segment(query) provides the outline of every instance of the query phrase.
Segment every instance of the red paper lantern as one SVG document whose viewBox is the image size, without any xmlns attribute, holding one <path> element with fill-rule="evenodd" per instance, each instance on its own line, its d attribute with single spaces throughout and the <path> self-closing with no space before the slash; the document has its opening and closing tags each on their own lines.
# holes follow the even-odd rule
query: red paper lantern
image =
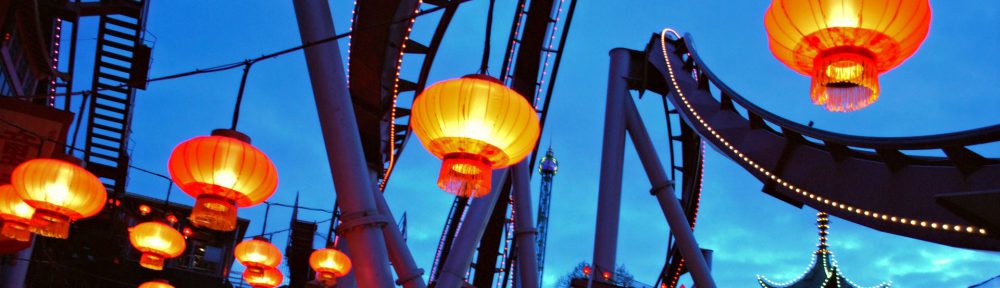
<svg viewBox="0 0 1000 288">
<path fill-rule="evenodd" d="M 846 112 L 864 108 L 877 100 L 880 92 L 878 81 L 879 74 L 889 71 L 914 54 L 928 34 L 931 17 L 930 3 L 926 0 L 908 0 L 904 1 L 888 0 L 774 0 L 765 15 L 765 25 L 769 38 L 771 51 L 779 60 L 796 71 L 812 77 L 811 101 L 831 111 Z"/>
<path fill-rule="evenodd" d="M 326 286 L 332 286 L 336 283 L 336 279 L 349 273 L 352 267 L 352 263 L 347 255 L 335 249 L 329 248 L 315 250 L 311 255 L 309 261 L 313 270 L 317 272 L 317 281 Z"/>
<path fill-rule="evenodd" d="M 284 279 L 282 273 L 276 268 L 271 267 L 266 269 L 265 269 L 260 273 L 246 273 L 250 270 L 244 272 L 243 279 L 254 288 L 272 288 L 281 285 Z"/>
<path fill-rule="evenodd" d="M 95 215 L 103 208 L 107 199 L 107 193 L 105 187 L 93 174 L 76 164 L 62 160 L 43 158 L 37 158 L 23 163 L 14 169 L 11 179 L 16 192 L 25 202 L 36 209 L 31 221 L 31 232 L 47 237 L 62 238 L 68 238 L 70 222 Z M 79 160 L 68 158 L 67 160 L 79 162 Z"/>
<path fill-rule="evenodd" d="M 510 166 L 521 161 L 534 149 L 540 129 L 537 113 L 530 103 L 521 95 L 505 86 L 496 79 L 485 75 L 471 75 L 460 78 L 439 82 L 429 87 L 416 98 L 412 106 L 411 127 L 426 149 L 443 161 L 437 185 L 447 192 L 466 197 L 482 197 L 490 192 L 492 170 Z"/>
<path fill-rule="evenodd" d="M 279 249 L 262 237 L 256 237 L 253 239 L 244 241 L 240 243 L 235 247 L 234 252 L 237 261 L 248 268 L 244 273 L 253 276 L 259 275 L 269 268 L 273 268 L 278 266 L 282 260 L 282 256 Z"/>
<path fill-rule="evenodd" d="M 4 238 L 23 242 L 27 242 L 31 240 L 30 221 L 35 211 L 35 209 L 22 200 L 17 194 L 13 186 L 9 184 L 0 185 L 0 220 L 2 220 L 2 229 L 0 229 L 0 235 Z"/>
<path fill-rule="evenodd" d="M 247 207 L 262 203 L 274 193 L 277 186 L 278 178 L 275 166 L 265 154 L 250 144 L 249 137 L 233 130 L 214 130 L 212 135 L 193 138 L 178 145 L 173 151 L 169 160 L 169 170 L 173 181 L 186 193 L 197 199 L 190 218 L 195 226 L 221 231 L 232 231 L 236 228 L 237 207 Z"/>
<path fill-rule="evenodd" d="M 137 225 L 129 229 L 129 237 L 133 246 L 142 253 L 140 264 L 143 267 L 154 270 L 162 270 L 165 259 L 174 258 L 181 255 L 185 251 L 186 245 L 184 237 L 175 229 L 167 225 L 157 222 L 146 222 Z"/>
</svg>

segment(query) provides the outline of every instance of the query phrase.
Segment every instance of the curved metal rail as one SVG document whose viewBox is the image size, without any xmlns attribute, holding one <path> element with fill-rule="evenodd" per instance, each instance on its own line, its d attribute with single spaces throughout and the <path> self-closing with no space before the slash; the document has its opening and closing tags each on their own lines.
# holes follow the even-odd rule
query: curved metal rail
<svg viewBox="0 0 1000 288">
<path fill-rule="evenodd" d="M 368 166 L 380 168 L 380 189 L 384 189 L 392 172 L 396 160 L 401 154 L 411 133 L 408 124 L 409 108 L 399 107 L 398 97 L 416 97 L 425 88 L 430 70 L 444 35 L 459 5 L 469 0 L 379 0 L 375 1 L 358 1 L 355 11 L 354 29 L 365 29 L 365 32 L 352 35 L 348 74 L 351 93 Z M 395 21 L 415 16 L 423 4 L 440 7 L 443 11 L 432 36 L 425 45 L 409 37 L 414 21 Z M 400 73 L 405 55 L 421 55 L 420 60 L 418 79 L 414 81 L 401 78 Z M 396 7 L 396 9 L 385 9 L 385 7 Z"/>
<path fill-rule="evenodd" d="M 1000 141 L 1000 125 L 946 134 L 914 137 L 865 137 L 834 133 L 805 126 L 780 117 L 752 104 L 722 82 L 698 56 L 690 36 L 679 39 L 666 39 L 656 35 L 647 47 L 647 56 L 650 66 L 647 76 L 647 88 L 665 95 L 674 104 L 687 125 L 716 149 L 742 166 L 765 184 L 763 191 L 796 206 L 808 205 L 841 218 L 885 232 L 957 247 L 999 251 L 1000 247 L 1000 212 L 989 204 L 998 201 L 997 193 L 1000 189 L 1000 161 L 983 157 L 964 147 Z M 933 150 L 943 150 L 947 157 L 910 156 L 899 150 Z M 720 95 L 718 100 L 712 95 L 712 86 Z"/>
</svg>

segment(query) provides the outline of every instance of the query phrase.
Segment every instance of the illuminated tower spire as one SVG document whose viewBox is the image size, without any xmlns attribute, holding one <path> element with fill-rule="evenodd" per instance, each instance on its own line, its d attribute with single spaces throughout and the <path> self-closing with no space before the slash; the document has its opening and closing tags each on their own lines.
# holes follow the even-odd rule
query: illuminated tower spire
<svg viewBox="0 0 1000 288">
<path fill-rule="evenodd" d="M 819 242 L 818 247 L 817 254 L 824 254 L 829 253 L 827 242 L 827 239 L 829 224 L 828 214 L 824 212 L 817 212 L 817 224 L 819 232 Z"/>
<path fill-rule="evenodd" d="M 558 170 L 558 162 L 554 155 L 550 146 L 545 156 L 541 158 L 538 169 L 541 177 L 541 184 L 537 223 L 538 236 L 537 240 L 538 246 L 536 260 L 537 258 L 538 266 L 539 283 L 543 283 L 543 275 L 548 222 L 549 218 L 549 212 L 552 187 L 552 181 Z"/>
</svg>

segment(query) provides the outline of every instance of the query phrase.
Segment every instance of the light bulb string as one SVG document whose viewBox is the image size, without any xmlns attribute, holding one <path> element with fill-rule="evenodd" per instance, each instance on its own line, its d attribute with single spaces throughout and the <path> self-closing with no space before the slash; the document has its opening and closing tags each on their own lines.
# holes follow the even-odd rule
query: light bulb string
<svg viewBox="0 0 1000 288">
<path fill-rule="evenodd" d="M 249 72 L 252 64 L 259 60 L 248 59 L 243 62 L 244 64 L 244 68 L 238 92 L 234 109 L 231 130 L 236 130 L 239 118 L 240 109 L 242 104 L 245 88 Z"/>
</svg>

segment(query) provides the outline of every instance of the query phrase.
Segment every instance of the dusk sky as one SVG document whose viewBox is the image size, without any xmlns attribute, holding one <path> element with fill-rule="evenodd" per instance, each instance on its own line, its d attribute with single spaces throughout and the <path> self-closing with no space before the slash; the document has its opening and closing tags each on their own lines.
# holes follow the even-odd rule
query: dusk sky
<svg viewBox="0 0 1000 288">
<path fill-rule="evenodd" d="M 561 165 L 555 178 L 544 287 L 554 287 L 558 278 L 592 257 L 601 143 L 608 72 L 608 50 L 619 47 L 642 50 L 652 34 L 667 26 L 692 34 L 700 54 L 713 71 L 748 100 L 783 117 L 829 131 L 866 136 L 911 136 L 951 132 L 998 124 L 1000 80 L 1000 3 L 989 1 L 931 1 L 933 12 L 930 35 L 911 59 L 881 77 L 881 99 L 870 107 L 853 113 L 830 113 L 809 102 L 809 79 L 782 65 L 769 51 L 762 18 L 770 1 L 579 0 L 541 143 L 552 147 Z M 758 273 L 778 282 L 796 279 L 808 265 L 817 241 L 814 208 L 796 208 L 760 192 L 762 184 L 723 155 L 708 149 L 706 156 L 703 194 L 696 235 L 703 248 L 714 249 L 713 274 L 719 287 L 753 287 Z M 279 188 L 270 201 L 292 203 L 297 192 L 306 206 L 330 209 L 335 197 L 303 53 L 297 52 L 255 64 L 249 75 L 239 129 L 253 138 L 253 144 L 269 155 L 279 170 Z M 291 1 L 260 0 L 234 1 L 153 0 L 150 8 L 147 39 L 154 47 L 150 78 L 238 61 L 302 44 Z M 867 287 L 891 280 L 895 287 L 967 287 L 1000 274 L 999 253 L 960 249 L 889 234 L 831 217 L 830 244 L 843 273 L 854 282 Z M 241 70 L 234 70 L 152 83 L 137 95 L 131 144 L 133 165 L 166 174 L 169 152 L 180 142 L 229 125 Z M 396 216 L 409 215 L 409 247 L 419 265 L 429 272 L 444 222 L 454 197 L 435 187 L 440 162 L 412 138 L 384 194 Z M 627 141 L 618 260 L 642 282 L 653 283 L 663 263 L 669 231 L 632 147 Z M 488 0 L 476 0 L 461 5 L 447 32 L 430 76 L 430 83 L 477 72 Z M 516 0 L 497 0 L 490 74 L 498 75 Z M 667 135 L 659 96 L 649 94 L 637 103 L 662 156 L 667 154 Z M 162 179 L 132 169 L 128 191 L 163 198 L 167 183 Z M 337 32 L 348 32 L 353 0 L 331 0 L 331 5 Z M 291 209 L 276 207 L 270 212 L 267 230 L 287 229 Z M 440 14 L 418 17 L 414 29 L 415 37 L 427 39 Z M 250 233 L 260 233 L 263 205 L 240 210 L 240 217 L 252 219 Z M 999 145 L 970 147 L 988 157 L 1000 157 Z M 330 218 L 327 213 L 301 212 L 301 219 L 320 221 Z M 81 55 L 91 55 L 95 40 L 81 38 Z M 177 189 L 170 200 L 190 205 L 194 200 Z M 95 35 L 96 18 L 91 18 L 80 35 Z M 415 75 L 418 66 L 403 60 L 403 75 Z M 533 206 L 537 206 L 538 179 L 532 178 Z M 275 235 L 276 246 L 283 248 L 288 233 Z M 80 57 L 80 67 L 90 67 L 93 57 Z M 348 44 L 346 38 L 339 43 L 346 62 Z M 90 81 L 88 68 L 75 76 Z"/>
</svg>

